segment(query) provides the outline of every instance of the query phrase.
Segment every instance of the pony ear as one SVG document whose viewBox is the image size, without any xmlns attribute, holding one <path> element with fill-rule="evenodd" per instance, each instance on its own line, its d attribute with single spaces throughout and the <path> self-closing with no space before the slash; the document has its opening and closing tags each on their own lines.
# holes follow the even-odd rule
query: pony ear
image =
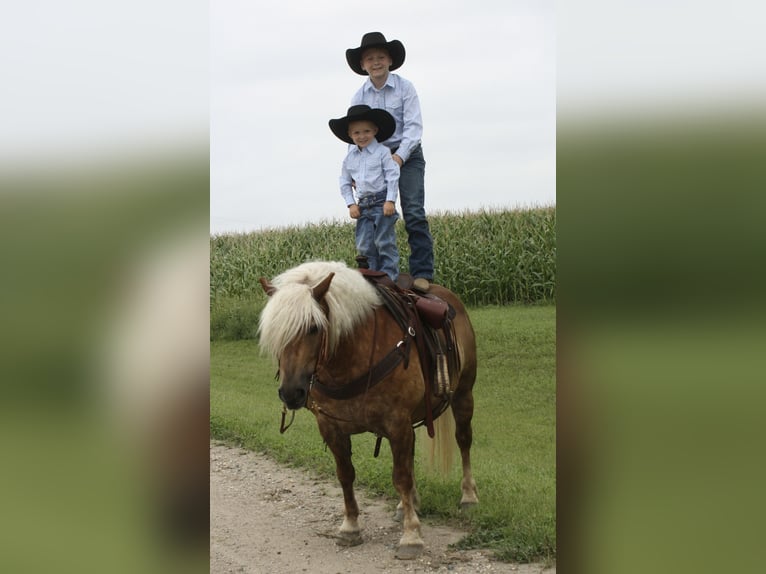
<svg viewBox="0 0 766 574">
<path fill-rule="evenodd" d="M 259 281 L 266 294 L 270 297 L 275 293 L 277 289 L 265 278 L 261 277 Z"/>
<path fill-rule="evenodd" d="M 335 273 L 331 272 L 329 275 L 318 284 L 312 288 L 312 294 L 313 298 L 317 301 L 321 301 L 324 296 L 329 288 L 331 282 L 333 278 Z"/>
</svg>

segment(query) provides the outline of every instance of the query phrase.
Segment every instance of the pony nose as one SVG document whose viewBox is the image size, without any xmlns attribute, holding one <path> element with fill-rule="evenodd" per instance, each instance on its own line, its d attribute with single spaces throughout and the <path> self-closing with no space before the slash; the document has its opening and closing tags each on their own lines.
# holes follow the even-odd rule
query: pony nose
<svg viewBox="0 0 766 574">
<path fill-rule="evenodd" d="M 280 399 L 288 408 L 293 410 L 301 408 L 305 405 L 307 397 L 307 393 L 305 389 L 301 387 L 286 390 L 280 387 L 278 394 Z"/>
</svg>

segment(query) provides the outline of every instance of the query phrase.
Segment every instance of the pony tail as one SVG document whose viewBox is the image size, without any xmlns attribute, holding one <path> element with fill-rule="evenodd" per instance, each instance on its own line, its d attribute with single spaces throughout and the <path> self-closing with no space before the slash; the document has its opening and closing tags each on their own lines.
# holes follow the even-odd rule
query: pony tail
<svg viewBox="0 0 766 574">
<path fill-rule="evenodd" d="M 418 428 L 419 435 L 418 440 L 427 471 L 431 474 L 437 473 L 443 476 L 449 474 L 453 466 L 455 449 L 455 423 L 451 407 L 448 407 L 434 422 L 434 438 L 432 439 L 424 432 L 425 426 Z"/>
</svg>

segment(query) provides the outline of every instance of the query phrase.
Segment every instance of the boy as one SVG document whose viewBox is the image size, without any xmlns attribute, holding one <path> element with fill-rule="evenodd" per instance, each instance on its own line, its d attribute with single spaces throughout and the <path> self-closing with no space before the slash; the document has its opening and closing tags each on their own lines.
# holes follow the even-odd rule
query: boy
<svg viewBox="0 0 766 574">
<path fill-rule="evenodd" d="M 356 220 L 356 246 L 358 253 L 366 258 L 370 269 L 385 272 L 395 283 L 398 277 L 399 254 L 396 243 L 395 226 L 398 216 L 395 209 L 400 171 L 388 148 L 378 143 L 391 137 L 395 130 L 395 119 L 383 109 L 373 109 L 366 105 L 357 105 L 349 108 L 346 117 L 329 120 L 330 129 L 339 139 L 352 145 L 343 163 L 340 179 L 341 193 L 349 210 L 350 217 Z"/>
<path fill-rule="evenodd" d="M 434 276 L 433 242 L 425 212 L 424 203 L 425 196 L 424 181 L 425 162 L 421 146 L 422 120 L 418 96 L 411 82 L 390 72 L 399 68 L 405 60 L 405 48 L 398 39 L 387 42 L 383 33 L 371 32 L 363 36 L 359 47 L 346 50 L 346 61 L 355 73 L 370 76 L 352 98 L 351 105 L 365 104 L 372 107 L 388 110 L 395 119 L 396 128 L 392 136 L 384 142 L 400 169 L 399 189 L 401 206 L 410 248 L 409 271 L 415 279 L 413 288 L 426 292 Z"/>
</svg>

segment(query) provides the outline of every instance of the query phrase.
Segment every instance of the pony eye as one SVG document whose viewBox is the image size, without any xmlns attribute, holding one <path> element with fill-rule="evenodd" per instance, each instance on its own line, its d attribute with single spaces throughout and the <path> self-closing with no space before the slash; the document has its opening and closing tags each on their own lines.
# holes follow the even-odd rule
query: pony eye
<svg viewBox="0 0 766 574">
<path fill-rule="evenodd" d="M 319 332 L 319 328 L 318 326 L 314 324 L 309 329 L 309 335 L 315 335 Z"/>
</svg>

